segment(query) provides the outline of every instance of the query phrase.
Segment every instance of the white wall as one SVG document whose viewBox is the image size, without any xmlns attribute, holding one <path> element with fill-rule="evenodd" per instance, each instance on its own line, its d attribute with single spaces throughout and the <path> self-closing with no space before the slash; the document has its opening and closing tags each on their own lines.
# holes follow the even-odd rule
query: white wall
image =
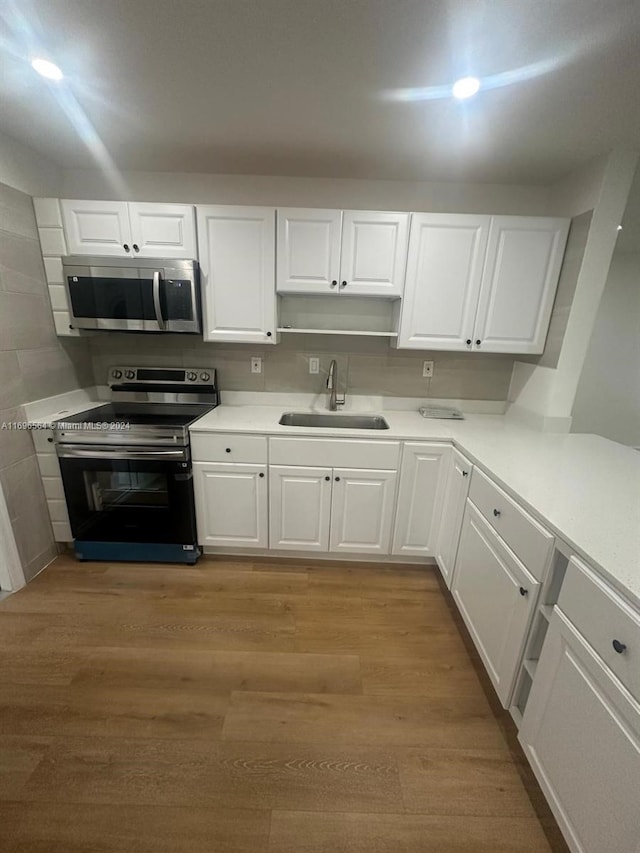
<svg viewBox="0 0 640 853">
<path fill-rule="evenodd" d="M 12 137 L 0 132 L 0 182 L 33 196 L 59 196 L 62 184 L 62 169 L 52 161 Z"/>
<path fill-rule="evenodd" d="M 640 447 L 640 253 L 628 253 L 616 252 L 611 267 L 597 315 L 577 390 L 573 411 L 572 432 L 595 433 L 630 446 Z"/>
<path fill-rule="evenodd" d="M 594 208 L 588 238 L 559 359 L 557 368 L 541 367 L 531 363 L 515 362 L 509 398 L 514 413 L 525 413 L 545 428 L 568 431 L 577 387 L 614 249 L 617 235 L 616 226 L 621 222 L 638 159 L 637 152 L 613 151 L 605 161 L 600 158 L 562 182 L 549 196 L 549 213 L 573 216 Z"/>
<path fill-rule="evenodd" d="M 240 204 L 427 211 L 545 215 L 549 203 L 547 187 L 494 184 L 448 183 L 289 177 L 146 172 L 126 172 L 116 175 L 109 175 L 96 170 L 65 170 L 63 174 L 62 197 L 200 203 Z"/>
</svg>

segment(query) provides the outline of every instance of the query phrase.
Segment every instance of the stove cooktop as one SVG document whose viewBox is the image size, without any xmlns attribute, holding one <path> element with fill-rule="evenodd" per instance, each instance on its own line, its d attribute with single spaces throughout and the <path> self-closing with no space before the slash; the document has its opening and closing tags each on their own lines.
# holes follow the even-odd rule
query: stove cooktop
<svg viewBox="0 0 640 853">
<path fill-rule="evenodd" d="M 204 404 L 142 403 L 130 402 L 113 402 L 58 420 L 57 425 L 73 424 L 76 429 L 81 425 L 93 426 L 99 424 L 104 424 L 105 428 L 112 425 L 117 428 L 123 424 L 158 427 L 186 427 L 210 410 L 215 406 Z"/>
</svg>

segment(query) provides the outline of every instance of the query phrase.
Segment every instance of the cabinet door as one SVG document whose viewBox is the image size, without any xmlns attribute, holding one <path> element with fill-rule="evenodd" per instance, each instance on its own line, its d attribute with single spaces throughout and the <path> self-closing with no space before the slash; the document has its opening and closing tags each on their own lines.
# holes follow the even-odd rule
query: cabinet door
<svg viewBox="0 0 640 853">
<path fill-rule="evenodd" d="M 408 241 L 409 213 L 346 211 L 343 216 L 342 243 L 339 286 L 341 294 L 385 297 L 398 297 L 402 295 L 404 287 Z"/>
<path fill-rule="evenodd" d="M 568 233 L 568 220 L 551 218 L 506 216 L 492 218 L 475 330 L 473 334 L 474 346 L 479 351 L 513 353 L 543 353 L 544 346 Z"/>
<path fill-rule="evenodd" d="M 462 522 L 473 466 L 459 451 L 452 449 L 446 488 L 444 493 L 442 515 L 437 537 L 436 558 L 440 570 L 447 587 L 451 588 L 453 573 L 458 546 Z"/>
<path fill-rule="evenodd" d="M 270 548 L 277 549 L 319 551 L 327 551 L 329 547 L 329 535 L 332 483 L 332 468 L 310 468 L 298 466 L 270 466 Z"/>
<path fill-rule="evenodd" d="M 398 347 L 431 350 L 468 350 L 471 345 L 489 228 L 490 217 L 476 215 L 431 214 L 412 214 L 407 270 L 399 334 Z"/>
<path fill-rule="evenodd" d="M 508 705 L 531 619 L 536 606 L 539 584 L 502 542 L 482 516 L 468 499 L 464 518 L 452 586 L 453 596 L 504 708 Z"/>
<path fill-rule="evenodd" d="M 129 203 L 133 254 L 140 257 L 159 258 L 198 259 L 197 251 L 194 207 L 190 205 L 145 203 Z"/>
<path fill-rule="evenodd" d="M 219 546 L 249 548 L 268 548 L 268 529 L 267 466 L 236 463 L 194 463 L 194 484 L 198 541 L 202 546 Z"/>
<path fill-rule="evenodd" d="M 204 340 L 211 341 L 261 343 L 275 343 L 275 209 L 266 207 L 198 206 L 197 211 L 201 271 L 202 275 Z"/>
<path fill-rule="evenodd" d="M 393 546 L 393 554 L 412 556 L 431 557 L 435 555 L 436 538 L 439 524 L 444 492 L 446 485 L 447 467 L 450 445 L 405 442 L 403 450 Z"/>
<path fill-rule="evenodd" d="M 133 255 L 128 206 L 127 202 L 79 200 L 61 200 L 61 207 L 68 254 L 104 256 L 118 256 L 125 257 Z"/>
<path fill-rule="evenodd" d="M 524 750 L 571 849 L 580 853 L 630 853 L 639 849 L 640 837 L 640 707 L 627 694 L 561 611 L 556 609 L 544 644 L 518 736 Z"/>
<path fill-rule="evenodd" d="M 330 550 L 357 553 L 371 553 L 388 554 L 390 550 L 391 533 L 395 497 L 396 471 L 334 468 L 333 473 L 334 479 L 331 518 Z"/>
<path fill-rule="evenodd" d="M 337 293 L 340 268 L 340 247 L 342 220 L 342 212 L 337 210 L 287 208 L 278 210 L 277 215 L 278 226 L 277 231 L 277 291 L 283 293 Z"/>
</svg>

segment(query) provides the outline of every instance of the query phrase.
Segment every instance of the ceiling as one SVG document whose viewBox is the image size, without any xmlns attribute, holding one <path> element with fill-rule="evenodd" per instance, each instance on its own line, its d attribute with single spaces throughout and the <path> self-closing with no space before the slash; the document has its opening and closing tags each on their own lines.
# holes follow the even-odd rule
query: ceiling
<svg viewBox="0 0 640 853">
<path fill-rule="evenodd" d="M 633 0 L 448 0 L 51 0 L 0 0 L 0 128 L 67 167 L 314 176 L 423 180 L 468 180 L 546 184 L 614 146 L 640 147 L 640 61 L 640 2 Z M 484 87 L 472 101 L 456 102 L 447 95 L 451 82 L 470 73 L 481 78 Z M 33 72 L 28 60 L 39 53 L 60 64 L 66 74 L 63 84 L 49 84 Z"/>
</svg>

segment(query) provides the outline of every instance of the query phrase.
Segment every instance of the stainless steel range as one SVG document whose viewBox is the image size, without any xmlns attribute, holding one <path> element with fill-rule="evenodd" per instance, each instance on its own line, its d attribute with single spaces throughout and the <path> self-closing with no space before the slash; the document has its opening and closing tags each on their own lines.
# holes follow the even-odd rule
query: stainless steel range
<svg viewBox="0 0 640 853">
<path fill-rule="evenodd" d="M 81 559 L 194 563 L 198 557 L 192 472 L 188 426 L 219 403 L 215 370 L 198 368 L 148 368 L 117 366 L 109 370 L 111 402 L 56 422 L 55 437 L 76 554 Z"/>
</svg>

